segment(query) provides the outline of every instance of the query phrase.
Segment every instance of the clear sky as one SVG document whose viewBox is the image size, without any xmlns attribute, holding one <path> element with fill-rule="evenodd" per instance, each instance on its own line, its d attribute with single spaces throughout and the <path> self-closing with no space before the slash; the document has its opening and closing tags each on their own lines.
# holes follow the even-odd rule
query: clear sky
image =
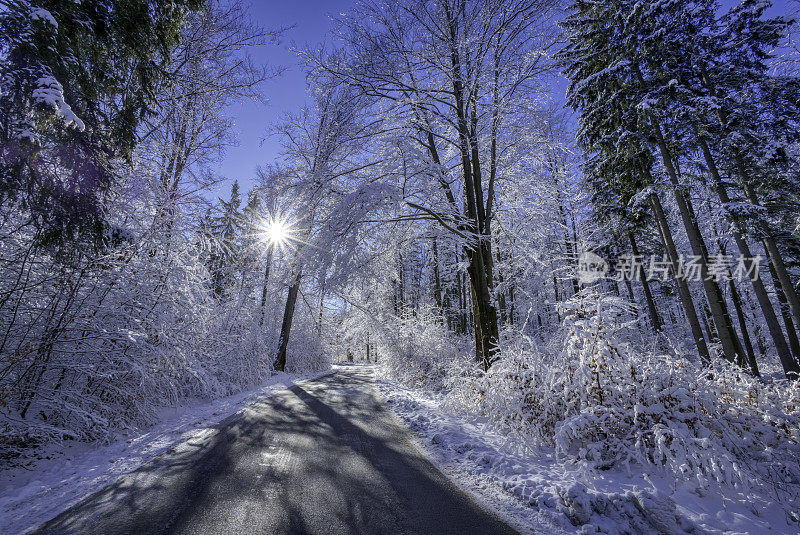
<svg viewBox="0 0 800 535">
<path fill-rule="evenodd" d="M 276 66 L 283 66 L 289 68 L 283 75 L 264 84 L 263 89 L 269 101 L 269 105 L 247 101 L 230 107 L 228 111 L 234 123 L 234 130 L 239 142 L 238 146 L 228 148 L 226 155 L 216 166 L 216 170 L 227 179 L 214 190 L 213 195 L 227 197 L 232 181 L 237 178 L 244 192 L 250 188 L 257 166 L 271 162 L 276 158 L 279 148 L 275 139 L 264 139 L 267 127 L 281 119 L 286 113 L 298 110 L 307 100 L 305 77 L 291 49 L 294 44 L 301 48 L 306 44 L 314 45 L 330 38 L 330 15 L 346 12 L 352 4 L 352 0 L 251 0 L 250 12 L 254 21 L 265 28 L 274 28 L 295 25 L 293 29 L 288 31 L 280 45 L 261 47 L 251 52 L 254 60 Z"/>
<path fill-rule="evenodd" d="M 286 113 L 298 110 L 307 100 L 305 77 L 291 48 L 295 45 L 301 48 L 306 44 L 315 45 L 330 38 L 330 15 L 348 11 L 354 0 L 251 0 L 250 10 L 253 20 L 265 28 L 274 28 L 295 25 L 293 29 L 288 31 L 280 45 L 262 47 L 251 52 L 255 60 L 275 66 L 283 66 L 289 68 L 283 75 L 266 83 L 263 88 L 269 101 L 269 105 L 247 101 L 230 107 L 228 111 L 234 122 L 234 129 L 240 145 L 228 149 L 226 155 L 216 166 L 216 170 L 227 179 L 212 192 L 212 196 L 227 197 L 233 180 L 238 179 L 244 193 L 252 186 L 256 167 L 274 161 L 280 149 L 275 138 L 264 139 L 267 127 L 279 121 Z M 789 12 L 789 0 L 773 0 L 773 7 L 769 10 L 770 15 L 783 15 Z M 736 4 L 738 0 L 719 0 L 723 9 L 727 9 Z"/>
</svg>

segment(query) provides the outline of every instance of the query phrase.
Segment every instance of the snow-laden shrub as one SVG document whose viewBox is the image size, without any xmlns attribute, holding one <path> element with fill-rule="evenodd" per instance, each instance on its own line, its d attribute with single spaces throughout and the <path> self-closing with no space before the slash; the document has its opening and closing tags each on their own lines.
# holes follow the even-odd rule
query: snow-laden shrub
<svg viewBox="0 0 800 535">
<path fill-rule="evenodd" d="M 323 336 L 318 326 L 310 316 L 296 314 L 287 349 L 287 355 L 286 372 L 295 373 L 311 371 L 321 371 L 329 368 L 331 363 L 330 352 L 324 343 Z"/>
<path fill-rule="evenodd" d="M 454 339 L 438 316 L 430 314 L 410 317 L 404 319 L 393 317 L 387 325 L 378 332 L 378 348 L 383 370 L 392 377 L 410 386 L 440 391 L 455 369 L 466 367 L 474 367 L 474 347 L 466 337 Z"/>
<path fill-rule="evenodd" d="M 55 284 L 34 286 L 18 293 L 18 315 L 4 315 L 2 321 L 8 344 L 3 355 L 5 373 L 0 380 L 4 402 L 0 418 L 0 453 L 9 454 L 56 439 L 105 440 L 119 430 L 150 424 L 156 420 L 159 406 L 174 404 L 182 397 L 209 395 L 216 383 L 206 360 L 212 305 L 204 286 L 205 272 L 194 257 L 177 248 L 169 262 L 156 263 L 149 257 L 150 243 L 125 246 L 94 259 L 81 254 L 61 262 Z M 31 276 L 47 278 L 49 267 L 60 265 L 43 252 L 37 259 L 44 268 Z"/>
<path fill-rule="evenodd" d="M 580 533 L 586 535 L 594 533 L 645 534 L 655 533 L 669 535 L 701 532 L 695 523 L 679 512 L 676 502 L 669 496 L 659 492 L 640 489 L 609 493 L 590 489 L 584 483 L 577 483 L 558 489 L 558 500 L 555 507 L 566 516 L 574 526 L 582 526 Z"/>
<path fill-rule="evenodd" d="M 166 255 L 163 244 L 144 235 L 138 242 L 126 243 L 102 256 L 92 258 L 81 254 L 58 263 L 45 251 L 32 250 L 29 254 L 36 262 L 28 275 L 33 284 L 21 291 L 11 275 L 0 279 L 0 290 L 14 296 L 15 313 L 0 314 L 0 325 L 6 341 L 0 349 L 0 459 L 22 457 L 49 443 L 65 440 L 108 442 L 127 430 L 141 429 L 157 422 L 162 408 L 229 395 L 260 384 L 271 375 L 283 306 L 270 306 L 275 312 L 261 325 L 258 301 L 245 292 L 226 301 L 216 300 L 210 288 L 208 271 L 192 242 L 175 242 Z M 290 342 L 286 371 L 315 370 L 327 365 L 326 356 L 308 314 L 297 312 Z M 6 237 L 4 254 L 12 255 L 30 242 L 27 236 Z"/>
<path fill-rule="evenodd" d="M 764 382 L 719 359 L 711 368 L 702 368 L 682 358 L 643 354 L 624 341 L 626 325 L 619 320 L 625 316 L 614 298 L 585 293 L 567 305 L 560 352 L 541 351 L 521 337 L 503 349 L 503 357 L 485 374 L 466 381 L 464 375 L 450 379 L 449 404 L 480 411 L 522 444 L 554 447 L 557 456 L 599 469 L 641 465 L 663 469 L 686 480 L 695 479 L 701 487 L 711 481 L 734 486 L 760 485 L 767 481 L 783 486 L 800 484 L 798 459 L 800 436 L 800 388 L 795 382 Z"/>
</svg>

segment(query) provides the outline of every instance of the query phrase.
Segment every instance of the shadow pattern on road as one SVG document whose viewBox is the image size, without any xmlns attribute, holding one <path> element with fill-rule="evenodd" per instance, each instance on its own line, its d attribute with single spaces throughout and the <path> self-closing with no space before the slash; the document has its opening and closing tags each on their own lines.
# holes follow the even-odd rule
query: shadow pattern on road
<svg viewBox="0 0 800 535">
<path fill-rule="evenodd" d="M 480 507 L 427 461 L 412 444 L 407 431 L 385 411 L 372 382 L 372 368 L 352 366 L 278 393 L 219 423 L 215 428 L 180 445 L 82 501 L 34 531 L 38 534 L 238 533 L 313 534 L 512 534 L 517 532 Z"/>
</svg>

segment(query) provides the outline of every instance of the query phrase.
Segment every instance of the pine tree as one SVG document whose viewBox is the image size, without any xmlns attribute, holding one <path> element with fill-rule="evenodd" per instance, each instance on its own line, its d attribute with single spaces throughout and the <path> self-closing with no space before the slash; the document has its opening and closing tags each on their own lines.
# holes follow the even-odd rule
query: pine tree
<svg viewBox="0 0 800 535">
<path fill-rule="evenodd" d="M 767 150 L 780 151 L 780 121 L 773 121 L 768 129 L 778 135 L 768 140 L 761 126 L 777 107 L 764 99 L 765 87 L 775 87 L 766 74 L 767 48 L 776 45 L 786 26 L 782 19 L 762 20 L 763 10 L 770 4 L 759 0 L 746 0 L 717 22 L 713 3 L 673 2 L 662 9 L 657 1 L 647 19 L 654 26 L 640 42 L 647 53 L 642 55 L 639 79 L 650 87 L 646 102 L 649 118 L 655 129 L 660 152 L 699 148 L 711 178 L 712 186 L 726 209 L 732 205 L 713 147 L 728 153 L 732 174 L 738 175 L 747 199 L 754 205 L 758 203 L 747 169 L 747 155 L 760 155 L 750 160 L 763 161 Z M 784 369 L 790 375 L 800 372 L 778 323 L 772 304 L 760 277 L 751 277 L 752 285 Z M 751 270 L 756 266 L 740 220 L 729 214 L 734 223 L 733 234 L 740 252 Z M 781 254 L 768 237 L 764 241 L 769 257 L 785 281 L 789 281 Z M 657 122 L 667 123 L 672 131 L 672 148 L 665 149 L 659 135 Z M 757 373 L 755 362 L 750 358 L 751 369 Z M 759 224 L 767 236 L 766 225 L 762 220 Z M 636 23 L 640 32 L 644 24 L 641 20 Z M 742 144 L 750 146 L 748 151 L 743 150 Z"/>
<path fill-rule="evenodd" d="M 665 212 L 656 191 L 652 171 L 654 158 L 647 144 L 649 137 L 642 122 L 637 104 L 643 101 L 643 89 L 635 78 L 633 67 L 637 51 L 629 46 L 630 36 L 626 34 L 629 14 L 640 8 L 632 2 L 618 2 L 610 4 L 580 0 L 572 4 L 572 13 L 563 24 L 570 38 L 568 44 L 559 56 L 569 81 L 568 102 L 572 107 L 580 110 L 579 142 L 589 156 L 588 170 L 604 182 L 602 187 L 615 191 L 620 203 L 637 195 L 643 196 L 651 206 L 663 244 L 673 268 L 673 274 L 698 352 L 703 359 L 709 358 L 708 348 L 686 280 L 681 271 L 678 254 Z"/>
<path fill-rule="evenodd" d="M 747 170 L 766 160 L 767 146 L 774 152 L 781 152 L 772 141 L 767 143 L 758 122 L 775 113 L 764 109 L 790 110 L 791 106 L 763 106 L 767 96 L 793 95 L 793 83 L 771 81 L 765 75 L 768 46 L 774 46 L 787 25 L 782 19 L 760 20 L 767 2 L 748 0 L 717 21 L 715 4 L 709 0 L 664 2 L 655 0 L 628 4 L 618 1 L 613 7 L 585 2 L 575 3 L 576 14 L 566 24 L 573 32 L 570 45 L 562 55 L 574 84 L 570 87 L 572 105 L 592 110 L 583 114 L 583 140 L 590 151 L 593 144 L 606 144 L 609 157 L 617 157 L 617 147 L 630 133 L 638 133 L 642 147 L 659 157 L 675 199 L 693 253 L 699 260 L 700 273 L 715 331 L 729 360 L 745 363 L 745 353 L 728 311 L 726 301 L 717 282 L 708 276 L 709 252 L 688 192 L 692 185 L 681 173 L 682 158 L 696 147 L 700 149 L 719 198 L 727 207 L 731 202 L 713 150 L 730 153 L 731 166 L 750 204 L 758 205 L 753 182 Z M 800 371 L 790 352 L 762 282 L 756 278 L 752 284 L 787 375 Z M 760 225 L 766 250 L 781 282 L 792 288 L 786 293 L 791 306 L 794 290 L 774 239 L 762 221 Z M 768 128 L 791 135 L 789 112 L 780 112 Z M 741 253 L 753 268 L 753 256 L 740 226 L 733 231 Z M 758 369 L 751 357 L 750 366 L 755 374 Z"/>
<path fill-rule="evenodd" d="M 783 17 L 763 18 L 770 3 L 763 0 L 745 0 L 723 16 L 715 29 L 706 40 L 705 55 L 694 60 L 690 74 L 691 85 L 683 118 L 693 124 L 697 142 L 718 195 L 734 225 L 734 234 L 742 256 L 751 257 L 746 234 L 759 239 L 768 257 L 779 301 L 786 302 L 792 314 L 783 314 L 789 339 L 796 348 L 797 328 L 800 324 L 800 300 L 784 259 L 787 250 L 797 249 L 797 236 L 783 229 L 795 227 L 798 211 L 797 187 L 800 177 L 792 170 L 797 164 L 796 147 L 800 130 L 800 111 L 797 107 L 800 85 L 797 78 L 769 74 L 772 52 L 788 32 L 789 21 Z M 757 296 L 786 373 L 800 373 L 797 348 L 791 355 L 761 281 L 754 281 Z"/>
<path fill-rule="evenodd" d="M 180 38 L 180 29 L 189 10 L 198 9 L 204 0 L 131 1 L 89 0 L 70 2 L 55 0 L 18 0 L 7 3 L 0 15 L 0 40 L 3 60 L 0 64 L 0 203 L 16 202 L 31 212 L 39 226 L 56 233 L 78 227 L 100 231 L 102 197 L 114 179 L 116 162 L 130 157 L 136 141 L 136 130 L 141 118 L 151 110 L 155 89 L 164 80 L 161 67 Z"/>
<path fill-rule="evenodd" d="M 240 262 L 241 240 L 243 228 L 243 217 L 240 210 L 241 204 L 238 181 L 233 182 L 229 201 L 219 199 L 220 207 L 218 216 L 212 219 L 211 225 L 212 237 L 212 251 L 210 263 L 210 269 L 214 294 L 219 298 L 224 297 L 233 284 L 234 280 L 235 269 Z"/>
</svg>

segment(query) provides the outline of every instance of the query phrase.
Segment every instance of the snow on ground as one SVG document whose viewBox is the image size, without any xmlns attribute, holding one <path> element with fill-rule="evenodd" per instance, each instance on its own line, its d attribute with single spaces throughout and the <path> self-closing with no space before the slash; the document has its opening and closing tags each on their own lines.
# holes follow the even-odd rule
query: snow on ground
<svg viewBox="0 0 800 535">
<path fill-rule="evenodd" d="M 767 497 L 757 501 L 738 495 L 730 489 L 722 493 L 717 489 L 699 489 L 669 481 L 662 476 L 640 472 L 632 468 L 630 474 L 616 470 L 600 471 L 559 462 L 550 451 L 526 453 L 515 450 L 509 440 L 479 418 L 465 413 L 454 414 L 443 409 L 444 395 L 406 388 L 384 377 L 379 377 L 376 382 L 391 409 L 418 435 L 420 445 L 448 475 L 494 509 L 535 533 L 653 533 L 676 534 L 798 533 L 797 524 L 789 525 L 784 512 Z"/>
<path fill-rule="evenodd" d="M 259 387 L 210 402 L 202 402 L 182 407 L 165 409 L 160 423 L 139 435 L 126 437 L 105 446 L 86 444 L 60 445 L 31 466 L 5 469 L 0 473 L 0 534 L 22 533 L 50 519 L 88 495 L 100 489 L 178 444 L 207 432 L 210 426 L 267 396 L 290 386 L 298 381 L 322 375 L 327 372 L 305 375 L 276 374 Z"/>
</svg>

